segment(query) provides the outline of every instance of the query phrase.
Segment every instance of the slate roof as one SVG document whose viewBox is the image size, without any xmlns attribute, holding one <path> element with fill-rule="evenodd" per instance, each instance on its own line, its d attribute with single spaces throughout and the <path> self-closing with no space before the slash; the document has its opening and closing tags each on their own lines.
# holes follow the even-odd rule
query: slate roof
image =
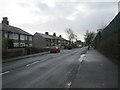
<svg viewBox="0 0 120 90">
<path fill-rule="evenodd" d="M 38 34 L 45 38 L 52 39 L 54 39 L 49 35 L 48 35 L 36 32 Z"/>
<path fill-rule="evenodd" d="M 54 39 L 59 39 L 59 37 L 51 35 L 48 35 Z"/>
<path fill-rule="evenodd" d="M 0 23 L 1 24 L 2 24 L 2 30 L 5 31 L 15 33 L 20 34 L 31 35 L 33 35 L 19 28 L 12 26 L 4 24 L 5 23 Z"/>
<path fill-rule="evenodd" d="M 49 35 L 44 34 L 36 32 L 36 34 L 38 34 L 45 38 L 52 39 L 54 39 L 65 40 L 65 39 L 57 36 Z"/>
<path fill-rule="evenodd" d="M 48 36 L 50 36 L 54 39 L 65 40 L 67 40 L 61 37 L 50 35 Z"/>
</svg>

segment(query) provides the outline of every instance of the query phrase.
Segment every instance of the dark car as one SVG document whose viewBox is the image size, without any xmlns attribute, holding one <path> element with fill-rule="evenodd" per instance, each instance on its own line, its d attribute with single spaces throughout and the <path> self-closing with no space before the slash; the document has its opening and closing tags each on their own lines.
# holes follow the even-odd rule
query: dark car
<svg viewBox="0 0 120 90">
<path fill-rule="evenodd" d="M 60 49 L 56 46 L 52 47 L 51 46 L 50 53 L 56 53 L 60 52 Z"/>
</svg>

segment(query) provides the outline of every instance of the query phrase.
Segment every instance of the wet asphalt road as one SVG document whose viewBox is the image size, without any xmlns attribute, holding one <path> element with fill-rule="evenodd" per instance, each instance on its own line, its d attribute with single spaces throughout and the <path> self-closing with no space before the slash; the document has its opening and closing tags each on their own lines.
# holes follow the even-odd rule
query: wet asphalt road
<svg viewBox="0 0 120 90">
<path fill-rule="evenodd" d="M 79 59 L 81 54 L 86 52 L 88 48 L 84 47 L 83 48 L 79 48 L 70 50 L 63 50 L 59 53 L 46 54 L 44 55 L 34 57 L 23 59 L 17 61 L 5 63 L 2 66 L 3 73 L 2 78 L 2 84 L 3 88 L 62 88 L 69 87 L 69 83 L 75 76 L 78 68 L 80 64 L 80 61 L 77 59 Z"/>
</svg>

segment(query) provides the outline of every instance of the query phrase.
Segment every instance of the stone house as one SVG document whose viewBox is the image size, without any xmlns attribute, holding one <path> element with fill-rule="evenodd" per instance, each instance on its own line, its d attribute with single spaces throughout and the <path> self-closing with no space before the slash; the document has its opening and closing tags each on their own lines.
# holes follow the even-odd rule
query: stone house
<svg viewBox="0 0 120 90">
<path fill-rule="evenodd" d="M 33 47 L 38 48 L 38 49 L 43 48 L 50 47 L 53 39 L 52 38 L 52 37 L 48 35 L 48 32 L 45 32 L 45 34 L 40 33 L 36 32 L 34 35 L 33 42 Z"/>
<path fill-rule="evenodd" d="M 17 27 L 16 27 L 9 25 L 9 22 L 7 17 L 3 17 L 2 23 L 0 23 L 2 34 L 2 40 L 5 40 L 3 39 L 8 38 L 12 40 L 13 42 L 13 48 L 20 47 L 26 47 L 30 46 L 31 48 L 32 45 L 33 37 L 34 36 L 29 33 Z"/>
<path fill-rule="evenodd" d="M 61 34 L 59 37 L 55 35 L 57 34 L 55 33 L 52 34 L 54 35 L 49 35 L 48 31 L 47 33 L 46 31 L 45 34 L 40 33 L 36 32 L 34 35 L 33 42 L 33 47 L 40 49 L 41 48 L 46 48 L 46 47 L 50 48 L 52 46 L 56 46 L 60 47 L 63 43 L 68 43 L 66 41 L 68 40 L 66 40 L 63 38 L 62 38 Z"/>
</svg>

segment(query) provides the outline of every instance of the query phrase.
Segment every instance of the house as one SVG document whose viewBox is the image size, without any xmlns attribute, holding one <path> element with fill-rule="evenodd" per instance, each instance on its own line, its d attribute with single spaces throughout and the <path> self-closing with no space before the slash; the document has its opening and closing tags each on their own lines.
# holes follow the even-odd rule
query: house
<svg viewBox="0 0 120 90">
<path fill-rule="evenodd" d="M 50 47 L 53 41 L 53 39 L 51 36 L 50 37 L 48 32 L 44 32 L 46 33 L 44 34 L 36 32 L 34 35 L 33 42 L 33 47 L 38 48 L 38 49 L 43 48 Z"/>
<path fill-rule="evenodd" d="M 76 46 L 78 47 L 82 47 L 83 46 L 83 42 L 81 40 L 77 40 L 75 43 Z"/>
<path fill-rule="evenodd" d="M 55 33 L 52 34 L 54 35 L 50 35 L 52 38 L 52 42 L 53 40 L 52 45 L 57 46 L 62 46 L 60 45 L 67 43 L 64 41 L 66 41 L 63 37 L 62 39 L 62 35 L 59 35 L 59 37 L 55 35 L 57 34 Z"/>
<path fill-rule="evenodd" d="M 17 27 L 16 27 L 9 25 L 9 22 L 7 17 L 3 17 L 2 23 L 0 23 L 0 25 L 2 28 L 1 27 L 2 33 L 2 40 L 4 40 L 6 38 L 11 39 L 13 43 L 13 48 L 18 47 L 26 47 L 30 46 L 31 48 L 32 45 L 33 37 L 34 36 L 29 33 Z"/>
<path fill-rule="evenodd" d="M 36 32 L 34 35 L 33 42 L 33 47 L 40 49 L 40 48 L 44 48 L 54 46 L 58 46 L 59 47 L 64 43 L 66 43 L 66 40 L 63 38 L 62 38 L 61 34 L 59 37 L 55 35 L 57 34 L 55 33 L 52 34 L 54 35 L 49 35 L 48 31 L 47 33 L 46 31 L 45 34 L 40 33 Z"/>
<path fill-rule="evenodd" d="M 52 46 L 57 46 L 58 44 L 59 41 L 60 43 L 59 39 L 60 38 L 56 36 L 56 33 L 53 33 L 53 35 L 49 35 L 51 38 L 52 36 L 51 45 Z"/>
</svg>

